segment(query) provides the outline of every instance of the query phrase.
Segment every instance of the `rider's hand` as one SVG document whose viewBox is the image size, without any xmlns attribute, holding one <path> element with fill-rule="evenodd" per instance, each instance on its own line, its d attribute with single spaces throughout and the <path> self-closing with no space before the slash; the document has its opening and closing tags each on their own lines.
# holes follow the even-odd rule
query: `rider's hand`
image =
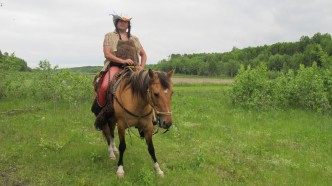
<svg viewBox="0 0 332 186">
<path fill-rule="evenodd" d="M 145 69 L 141 66 L 136 66 L 136 69 L 140 71 L 140 70 L 144 70 Z"/>
<path fill-rule="evenodd" d="M 130 59 L 126 59 L 123 61 L 125 62 L 123 63 L 131 66 L 135 65 L 134 61 Z"/>
</svg>

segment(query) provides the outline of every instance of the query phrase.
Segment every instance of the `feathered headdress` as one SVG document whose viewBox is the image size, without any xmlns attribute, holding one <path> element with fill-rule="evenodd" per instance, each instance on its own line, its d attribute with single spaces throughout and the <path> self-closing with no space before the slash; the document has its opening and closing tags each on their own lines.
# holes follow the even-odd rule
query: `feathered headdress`
<svg viewBox="0 0 332 186">
<path fill-rule="evenodd" d="M 123 20 L 121 21 L 131 22 L 129 21 L 133 18 L 123 17 L 125 16 L 120 16 L 116 14 L 108 14 L 113 16 L 113 22 L 115 26 L 117 25 L 115 25 L 117 20 Z"/>
</svg>

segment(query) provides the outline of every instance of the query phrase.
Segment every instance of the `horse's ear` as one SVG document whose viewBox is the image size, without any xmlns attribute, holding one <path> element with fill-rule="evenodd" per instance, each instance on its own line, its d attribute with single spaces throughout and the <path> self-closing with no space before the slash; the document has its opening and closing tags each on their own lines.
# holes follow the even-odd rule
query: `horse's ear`
<svg viewBox="0 0 332 186">
<path fill-rule="evenodd" d="M 167 76 L 170 78 L 171 78 L 175 71 L 175 68 L 167 72 Z"/>
<path fill-rule="evenodd" d="M 154 78 L 154 74 L 153 70 L 149 69 L 148 72 L 150 78 L 153 79 Z"/>
</svg>

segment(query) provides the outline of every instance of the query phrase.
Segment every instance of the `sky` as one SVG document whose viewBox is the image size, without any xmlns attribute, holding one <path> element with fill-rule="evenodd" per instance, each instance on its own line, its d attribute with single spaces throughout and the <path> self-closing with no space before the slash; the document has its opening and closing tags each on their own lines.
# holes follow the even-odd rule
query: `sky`
<svg viewBox="0 0 332 186">
<path fill-rule="evenodd" d="M 115 13 L 123 16 L 132 17 L 131 23 L 132 27 L 131 33 L 138 37 L 148 56 L 147 64 L 155 64 L 173 54 L 214 53 L 221 53 L 231 51 L 233 47 L 240 48 L 268 45 L 279 42 L 296 42 L 303 36 L 312 37 L 316 32 L 332 34 L 332 0 L 166 0 L 52 0 L 0 0 L 0 50 L 10 54 L 14 52 L 16 56 L 25 60 L 29 67 L 36 68 L 41 60 L 48 60 L 53 66 L 57 65 L 61 68 L 87 66 L 102 66 L 104 61 L 103 48 L 103 41 L 106 33 L 114 31 L 114 27 L 111 14 Z"/>
</svg>

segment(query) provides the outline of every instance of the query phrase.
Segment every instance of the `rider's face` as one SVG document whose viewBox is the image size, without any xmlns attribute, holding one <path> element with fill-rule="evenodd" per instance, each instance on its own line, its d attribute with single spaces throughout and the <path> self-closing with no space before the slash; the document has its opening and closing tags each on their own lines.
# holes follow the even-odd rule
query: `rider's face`
<svg viewBox="0 0 332 186">
<path fill-rule="evenodd" d="M 124 30 L 128 29 L 129 22 L 127 21 L 119 20 L 117 24 L 118 29 Z"/>
</svg>

